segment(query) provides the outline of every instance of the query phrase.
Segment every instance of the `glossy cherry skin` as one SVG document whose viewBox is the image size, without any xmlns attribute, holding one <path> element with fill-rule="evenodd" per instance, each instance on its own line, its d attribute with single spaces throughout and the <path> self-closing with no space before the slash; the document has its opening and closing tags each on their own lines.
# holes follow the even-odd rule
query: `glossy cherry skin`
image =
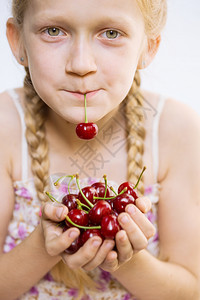
<svg viewBox="0 0 200 300">
<path fill-rule="evenodd" d="M 76 127 L 76 133 L 78 137 L 82 139 L 89 140 L 93 138 L 97 135 L 98 131 L 98 126 L 94 123 L 79 123 Z"/>
<path fill-rule="evenodd" d="M 118 188 L 118 195 L 125 187 L 127 188 L 126 193 L 127 193 L 133 196 L 135 200 L 136 199 L 138 198 L 138 196 L 135 189 L 134 190 L 134 185 L 132 183 L 128 182 L 125 182 L 121 184 Z"/>
<path fill-rule="evenodd" d="M 81 236 L 81 241 L 82 245 L 90 238 L 94 236 L 99 236 L 102 240 L 103 238 L 99 229 L 88 229 L 82 233 Z"/>
<path fill-rule="evenodd" d="M 68 248 L 66 248 L 64 252 L 68 254 L 72 254 L 78 251 L 81 246 L 82 246 L 81 238 L 80 234 L 72 243 Z M 63 232 L 69 229 L 68 225 L 65 225 L 63 229 Z"/>
<path fill-rule="evenodd" d="M 89 221 L 89 219 L 88 215 L 85 211 L 78 209 L 71 209 L 73 210 L 69 211 L 68 215 L 67 215 L 73 223 L 74 223 L 81 226 L 87 226 Z M 75 226 L 73 225 L 69 222 L 66 220 L 65 219 L 66 224 L 70 227 L 71 227 Z"/>
<path fill-rule="evenodd" d="M 100 197 L 104 197 L 105 193 L 105 184 L 100 182 L 95 182 L 97 183 L 92 184 L 92 188 L 93 186 L 96 190 L 99 198 Z M 113 193 L 109 187 L 107 187 L 106 196 L 106 197 L 110 197 L 114 194 Z"/>
<path fill-rule="evenodd" d="M 113 208 L 119 215 L 120 213 L 125 211 L 125 207 L 129 204 L 134 204 L 135 200 L 133 196 L 127 193 L 123 193 L 123 194 L 116 196 L 116 197 L 113 201 Z"/>
<path fill-rule="evenodd" d="M 117 219 L 117 216 L 113 214 L 111 214 L 104 217 L 103 218 L 101 224 L 101 232 L 102 236 L 106 239 L 114 239 L 116 234 L 120 229 L 120 226 Z"/>
<path fill-rule="evenodd" d="M 82 190 L 83 193 L 89 201 L 93 204 L 94 204 L 99 200 L 94 199 L 94 196 L 98 196 L 97 192 L 95 188 L 91 186 L 86 186 L 88 187 L 84 187 Z M 82 203 L 83 203 L 87 205 L 89 204 L 85 201 L 85 200 L 80 192 L 79 191 L 78 198 Z"/>
<path fill-rule="evenodd" d="M 90 224 L 95 225 L 100 225 L 103 217 L 110 214 L 112 210 L 111 206 L 110 205 L 107 201 L 103 200 L 99 200 L 90 210 L 88 216 L 89 214 L 89 218 Z"/>
<path fill-rule="evenodd" d="M 76 200 L 78 197 L 78 195 L 74 194 L 68 194 L 64 196 L 62 200 L 62 204 L 63 204 L 68 207 L 68 209 L 69 211 L 73 209 L 77 208 L 78 205 Z"/>
</svg>

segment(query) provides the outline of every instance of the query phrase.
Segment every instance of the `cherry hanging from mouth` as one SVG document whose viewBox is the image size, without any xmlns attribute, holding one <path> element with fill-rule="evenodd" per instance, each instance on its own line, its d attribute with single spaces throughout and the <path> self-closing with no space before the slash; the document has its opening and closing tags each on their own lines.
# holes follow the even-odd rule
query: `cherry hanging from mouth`
<svg viewBox="0 0 200 300">
<path fill-rule="evenodd" d="M 83 123 L 79 123 L 76 127 L 76 133 L 79 138 L 87 140 L 94 138 L 97 135 L 98 131 L 98 127 L 95 123 L 89 122 L 88 123 L 87 116 L 86 99 L 86 93 L 84 96 L 85 114 L 85 122 Z"/>
</svg>

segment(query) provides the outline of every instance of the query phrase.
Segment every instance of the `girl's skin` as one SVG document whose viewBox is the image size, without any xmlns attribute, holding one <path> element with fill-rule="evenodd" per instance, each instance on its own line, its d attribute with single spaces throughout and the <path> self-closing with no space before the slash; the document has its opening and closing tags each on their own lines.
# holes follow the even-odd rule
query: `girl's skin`
<svg viewBox="0 0 200 300">
<path fill-rule="evenodd" d="M 72 255 L 63 254 L 64 249 L 68 247 L 79 233 L 78 229 L 72 228 L 63 233 L 54 223 L 63 220 L 68 208 L 55 204 L 46 204 L 43 208 L 42 222 L 29 237 L 13 250 L 0 256 L 0 299 L 12 299 L 18 297 L 32 286 L 62 258 L 72 268 L 80 268 L 90 270 L 98 266 L 112 273 L 120 283 L 139 299 L 194 299 L 198 299 L 198 287 L 200 256 L 199 215 L 200 193 L 199 188 L 200 168 L 200 142 L 197 138 L 200 133 L 199 118 L 191 109 L 169 98 L 161 117 L 159 137 L 159 149 L 160 159 L 158 181 L 161 185 L 158 219 L 160 242 L 160 256 L 158 260 L 145 250 L 148 238 L 154 234 L 154 228 L 142 212 L 147 212 L 150 208 L 150 200 L 144 197 L 138 198 L 137 207 L 129 205 L 124 213 L 119 216 L 119 221 L 123 229 L 116 236 L 117 253 L 112 251 L 113 241 L 103 241 L 96 237 L 92 238 L 76 253 Z M 146 66 L 151 63 L 158 49 L 160 37 L 152 41 L 145 35 L 143 18 L 135 0 L 102 0 L 99 6 L 99 0 L 61 0 L 57 1 L 47 0 L 33 0 L 25 12 L 23 31 L 19 33 L 11 18 L 7 24 L 7 35 L 12 51 L 20 64 L 20 57 L 24 57 L 23 65 L 29 67 L 34 87 L 41 98 L 52 108 L 46 125 L 47 137 L 50 149 L 50 173 L 61 172 L 73 174 L 78 171 L 67 163 L 67 157 L 73 156 L 75 150 L 85 143 L 75 137 L 75 126 L 84 120 L 83 94 L 87 92 L 88 104 L 88 121 L 96 122 L 99 127 L 108 122 L 114 126 L 113 117 L 117 115 L 119 122 L 124 123 L 123 116 L 117 114 L 118 107 L 129 91 L 137 68 L 142 68 L 142 60 L 146 61 Z M 19 117 L 8 95 L 5 93 L 0 95 L 0 119 L 2 125 L 0 129 L 2 143 L 0 159 L 1 163 L 0 176 L 1 184 L 0 217 L 1 221 L 0 236 L 0 244 L 2 250 L 9 222 L 12 216 L 14 201 L 12 182 L 21 179 L 21 151 L 20 147 L 21 133 Z M 126 165 L 127 155 L 124 147 L 103 169 L 108 178 L 120 183 L 126 180 L 127 169 Z M 147 136 L 145 143 L 144 163 L 148 170 L 144 175 L 144 185 L 152 184 L 153 180 L 151 150 L 151 128 L 154 117 L 148 117 L 145 121 Z M 155 108 L 159 100 L 158 95 L 144 92 L 145 97 Z M 103 156 L 107 154 L 104 149 L 95 139 L 90 142 L 91 147 L 98 147 Z M 22 99 L 24 89 L 17 89 Z M 100 170 L 96 177 L 103 176 Z M 124 140 L 127 134 L 124 130 L 123 134 Z"/>
</svg>

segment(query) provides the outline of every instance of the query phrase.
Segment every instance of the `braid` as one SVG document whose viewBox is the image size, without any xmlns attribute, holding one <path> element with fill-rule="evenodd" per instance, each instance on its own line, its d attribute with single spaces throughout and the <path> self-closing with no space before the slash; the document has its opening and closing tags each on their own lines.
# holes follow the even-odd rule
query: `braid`
<svg viewBox="0 0 200 300">
<path fill-rule="evenodd" d="M 40 98 L 36 93 L 32 84 L 28 68 L 25 68 L 26 72 L 26 76 L 24 81 L 25 97 L 25 111 L 26 133 L 26 138 L 28 143 L 29 151 L 31 158 L 31 168 L 33 173 L 35 185 L 37 192 L 38 198 L 42 201 L 46 201 L 46 198 L 43 192 L 45 189 L 47 182 L 49 168 L 48 149 L 48 145 L 45 136 L 45 123 L 47 112 L 47 106 Z"/>
<path fill-rule="evenodd" d="M 138 69 L 135 74 L 134 81 L 132 86 L 126 98 L 125 103 L 126 103 L 125 110 L 126 119 L 127 125 L 128 135 L 127 140 L 128 138 L 128 180 L 134 183 L 136 183 L 139 176 L 143 167 L 143 157 L 144 147 L 145 131 L 143 121 L 144 121 L 144 117 L 142 109 L 143 103 L 143 98 L 139 90 L 140 86 L 140 75 Z M 144 184 L 142 178 L 137 189 L 140 195 L 144 195 Z"/>
<path fill-rule="evenodd" d="M 28 143 L 30 156 L 32 161 L 31 164 L 34 177 L 35 186 L 37 191 L 38 198 L 42 201 L 47 201 L 46 197 L 43 192 L 48 185 L 47 181 L 49 170 L 48 148 L 48 144 L 45 135 L 45 123 L 47 112 L 47 105 L 40 98 L 36 93 L 32 84 L 28 68 L 25 68 L 26 72 L 26 76 L 24 81 L 25 95 L 25 120 L 27 129 L 26 130 L 26 138 Z M 78 288 L 79 292 L 77 300 L 81 298 L 84 293 L 84 287 L 88 287 L 92 289 L 96 289 L 96 285 L 92 279 L 82 270 L 72 270 L 66 265 L 61 261 L 56 265 L 55 265 L 51 271 L 52 275 L 56 281 L 63 282 L 66 286 L 71 287 Z"/>
</svg>

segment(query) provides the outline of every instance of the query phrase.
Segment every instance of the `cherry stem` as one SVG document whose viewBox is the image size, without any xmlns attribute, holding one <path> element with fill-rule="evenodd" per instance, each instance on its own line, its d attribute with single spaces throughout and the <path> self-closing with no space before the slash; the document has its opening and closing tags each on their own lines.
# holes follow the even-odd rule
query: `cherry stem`
<svg viewBox="0 0 200 300">
<path fill-rule="evenodd" d="M 86 94 L 84 94 L 84 99 L 85 113 L 85 123 L 88 123 L 87 116 L 87 105 L 86 98 Z"/>
<path fill-rule="evenodd" d="M 54 186 L 58 186 L 59 181 L 64 178 L 68 177 L 71 178 L 68 184 L 68 192 L 70 195 L 70 187 L 69 189 L 70 185 L 71 181 L 72 181 L 75 176 L 76 175 L 65 175 L 63 176 L 62 176 L 59 178 L 58 179 L 54 184 Z"/>
<path fill-rule="evenodd" d="M 106 198 L 107 188 L 107 179 L 106 175 L 103 176 L 105 183 L 105 189 L 104 198 Z"/>
<path fill-rule="evenodd" d="M 140 181 L 143 174 L 146 169 L 146 166 L 144 166 L 142 171 L 135 186 L 134 185 L 134 189 L 136 189 Z"/>
<path fill-rule="evenodd" d="M 76 175 L 76 180 L 78 188 L 82 196 L 91 208 L 94 206 L 89 200 L 88 198 L 87 200 L 87 198 L 82 191 L 81 187 L 80 189 L 79 179 L 79 175 L 77 173 Z"/>
<path fill-rule="evenodd" d="M 116 198 L 116 196 L 118 196 L 122 194 L 127 191 L 127 187 L 125 187 L 120 193 L 115 195 L 115 196 L 105 198 L 103 197 L 95 197 L 94 195 L 94 199 L 98 199 L 107 200 Z"/>
<path fill-rule="evenodd" d="M 110 189 L 114 192 L 117 197 L 118 194 L 117 193 L 111 185 Z"/>
<path fill-rule="evenodd" d="M 50 193 L 46 191 L 45 193 L 49 198 L 52 202 L 56 202 L 60 204 L 60 202 L 53 197 Z"/>
<path fill-rule="evenodd" d="M 82 209 L 80 208 L 84 207 L 87 208 L 89 211 L 90 209 L 91 208 L 81 202 L 79 199 L 76 199 L 77 205 L 78 203 L 78 208 Z"/>
<path fill-rule="evenodd" d="M 76 224 L 66 215 L 65 217 L 67 221 L 75 227 L 82 229 L 101 229 L 101 226 L 83 226 Z"/>
</svg>

